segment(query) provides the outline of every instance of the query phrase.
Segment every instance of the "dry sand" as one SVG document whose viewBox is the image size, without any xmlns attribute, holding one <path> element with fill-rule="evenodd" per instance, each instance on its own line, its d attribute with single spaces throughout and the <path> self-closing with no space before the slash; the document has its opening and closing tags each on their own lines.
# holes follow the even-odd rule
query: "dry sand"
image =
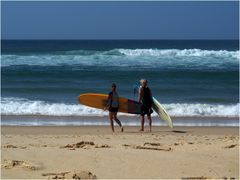
<svg viewBox="0 0 240 180">
<path fill-rule="evenodd" d="M 25 127 L 3 126 L 1 137 L 1 175 L 2 179 L 18 179 L 22 178 L 27 179 L 75 178 L 120 179 L 133 178 L 137 179 L 141 178 L 148 179 L 203 179 L 232 178 L 239 179 L 239 128 L 203 127 L 179 127 L 172 129 L 165 127 L 154 127 L 152 132 L 138 132 L 138 127 L 125 127 L 125 132 L 121 134 L 116 126 L 116 133 L 112 134 L 109 127 L 99 126 L 85 127 Z"/>
</svg>

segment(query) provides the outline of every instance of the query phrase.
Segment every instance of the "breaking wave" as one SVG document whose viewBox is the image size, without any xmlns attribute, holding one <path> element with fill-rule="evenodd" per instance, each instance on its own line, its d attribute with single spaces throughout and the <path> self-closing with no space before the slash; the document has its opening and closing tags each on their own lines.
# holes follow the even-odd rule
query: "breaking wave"
<svg viewBox="0 0 240 180">
<path fill-rule="evenodd" d="M 2 98 L 1 103 L 1 115 L 36 115 L 59 116 L 107 116 L 108 112 L 98 109 L 91 108 L 83 105 L 58 103 L 49 103 L 44 101 L 36 100 L 30 100 L 22 98 Z M 227 105 L 219 104 L 202 104 L 198 103 L 194 104 L 186 103 L 173 103 L 169 104 L 163 104 L 170 116 L 175 117 L 239 117 L 239 104 L 231 104 Z M 156 112 L 152 116 L 157 116 Z M 124 113 L 119 113 L 122 115 Z M 123 115 L 128 115 L 127 113 Z"/>
</svg>

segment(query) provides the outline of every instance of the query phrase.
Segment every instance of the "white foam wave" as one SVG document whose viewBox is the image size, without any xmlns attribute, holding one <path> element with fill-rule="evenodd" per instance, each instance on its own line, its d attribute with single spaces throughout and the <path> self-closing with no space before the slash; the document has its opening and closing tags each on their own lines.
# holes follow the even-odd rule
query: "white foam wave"
<svg viewBox="0 0 240 180">
<path fill-rule="evenodd" d="M 2 98 L 1 109 L 1 114 L 4 115 L 40 115 L 61 116 L 103 116 L 107 114 L 107 113 L 101 110 L 96 109 L 87 107 L 88 106 L 70 104 L 58 103 L 47 103 L 43 101 L 37 100 L 39 101 L 34 101 L 21 98 Z"/>
<path fill-rule="evenodd" d="M 219 50 L 210 50 L 192 49 L 186 49 L 182 50 L 176 49 L 167 49 L 163 50 L 153 49 L 137 49 L 133 50 L 127 49 L 119 49 L 119 52 L 125 55 L 130 56 L 150 56 L 163 57 L 161 56 L 168 57 L 215 57 L 230 58 L 234 58 L 239 59 L 239 51 L 235 51 Z"/>
<path fill-rule="evenodd" d="M 177 117 L 180 116 L 207 116 L 212 117 L 210 116 L 217 117 L 238 117 L 239 115 L 239 104 L 240 103 L 231 105 L 213 104 L 202 104 L 198 103 L 194 104 L 182 103 L 178 103 L 176 104 L 165 104 L 164 106 L 170 115 L 177 116 Z"/>
<path fill-rule="evenodd" d="M 2 98 L 1 103 L 1 115 L 38 115 L 61 116 L 107 116 L 107 112 L 102 110 L 91 108 L 81 105 L 74 104 L 54 103 L 49 103 L 42 101 L 35 101 L 26 99 L 18 98 Z M 219 105 L 209 104 L 193 104 L 181 103 L 183 104 L 177 103 L 173 103 L 171 104 L 163 104 L 163 105 L 171 116 L 176 117 L 182 117 L 180 116 L 189 117 L 195 116 L 198 117 L 205 117 L 203 116 L 212 117 L 239 117 L 239 104 L 225 105 L 217 104 Z M 152 116 L 157 116 L 155 112 Z M 127 113 L 123 115 L 128 115 Z"/>
<path fill-rule="evenodd" d="M 130 66 L 128 65 L 137 66 L 144 66 L 149 65 L 154 67 L 158 67 L 173 65 L 197 65 L 201 64 L 207 67 L 209 66 L 212 67 L 214 63 L 220 66 L 225 63 L 238 63 L 240 58 L 239 51 L 213 50 L 189 49 L 182 50 L 176 49 L 135 49 L 114 49 L 116 50 L 104 51 L 95 51 L 91 52 L 82 50 L 71 52 L 66 52 L 62 54 L 42 54 L 20 55 L 1 55 L 1 66 L 22 65 L 30 65 L 49 66 L 70 65 L 93 66 Z"/>
</svg>

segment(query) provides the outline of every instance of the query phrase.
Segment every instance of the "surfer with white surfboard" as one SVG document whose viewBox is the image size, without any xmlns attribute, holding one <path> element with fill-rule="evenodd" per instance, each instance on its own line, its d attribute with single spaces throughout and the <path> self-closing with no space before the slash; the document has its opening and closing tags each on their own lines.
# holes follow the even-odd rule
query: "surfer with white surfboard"
<svg viewBox="0 0 240 180">
<path fill-rule="evenodd" d="M 152 124 L 151 113 L 153 112 L 152 107 L 153 103 L 153 99 L 152 94 L 150 89 L 147 85 L 147 83 L 148 83 L 146 79 L 141 79 L 140 81 L 141 85 L 139 89 L 138 100 L 141 104 L 142 102 L 141 113 L 141 127 L 140 131 L 144 131 L 144 116 L 147 115 L 149 122 L 149 129 L 151 133 L 152 128 Z"/>
</svg>

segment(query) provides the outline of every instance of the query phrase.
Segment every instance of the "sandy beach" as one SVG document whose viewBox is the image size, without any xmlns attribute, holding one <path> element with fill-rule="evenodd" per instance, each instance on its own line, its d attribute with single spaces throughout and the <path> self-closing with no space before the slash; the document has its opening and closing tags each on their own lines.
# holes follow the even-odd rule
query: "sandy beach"
<svg viewBox="0 0 240 180">
<path fill-rule="evenodd" d="M 1 147 L 1 171 L 2 179 L 36 179 L 59 179 L 64 178 L 68 179 L 75 178 L 120 179 L 132 178 L 157 179 L 201 179 L 232 178 L 239 179 L 239 129 L 233 127 L 229 128 L 225 127 L 178 127 L 171 129 L 167 127 L 153 127 L 153 132 L 138 132 L 138 127 L 125 127 L 125 132 L 121 134 L 116 126 L 116 133 L 111 133 L 109 126 L 105 126 L 53 127 L 31 127 L 1 126 Z"/>
</svg>

